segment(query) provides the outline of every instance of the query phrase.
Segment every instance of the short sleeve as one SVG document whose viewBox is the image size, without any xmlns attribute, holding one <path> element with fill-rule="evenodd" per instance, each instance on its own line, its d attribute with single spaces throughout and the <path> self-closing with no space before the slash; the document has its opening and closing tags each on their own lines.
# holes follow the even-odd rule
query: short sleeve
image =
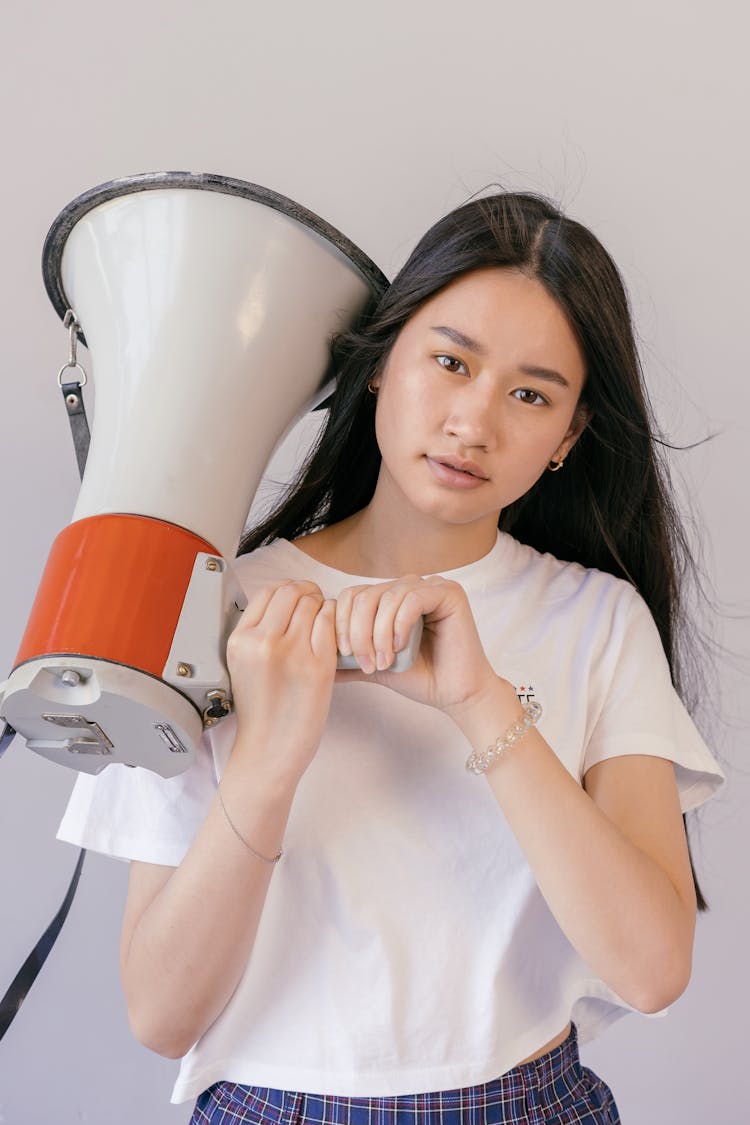
<svg viewBox="0 0 750 1125">
<path fill-rule="evenodd" d="M 75 784 L 57 834 L 58 839 L 120 859 L 137 860 L 171 866 L 179 865 L 206 815 L 216 790 L 216 777 L 210 740 L 204 734 L 196 753 L 196 760 L 188 770 L 174 777 L 164 778 L 145 768 L 112 764 L 97 775 L 79 774 Z"/>
<path fill-rule="evenodd" d="M 666 758 L 673 762 L 682 811 L 686 812 L 699 806 L 715 794 L 725 782 L 725 775 L 697 729 L 674 687 L 658 628 L 643 598 L 631 587 L 615 615 L 610 659 L 604 661 L 607 680 L 603 703 L 585 750 L 583 772 L 593 765 L 609 758 L 630 754 L 644 754 Z"/>
</svg>

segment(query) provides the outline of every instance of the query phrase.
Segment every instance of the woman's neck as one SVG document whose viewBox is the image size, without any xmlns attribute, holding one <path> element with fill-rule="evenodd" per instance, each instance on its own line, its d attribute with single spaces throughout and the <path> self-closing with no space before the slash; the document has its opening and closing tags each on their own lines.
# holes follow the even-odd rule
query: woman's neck
<svg viewBox="0 0 750 1125">
<path fill-rule="evenodd" d="M 342 521 L 296 540 L 295 545 L 315 560 L 349 574 L 385 579 L 395 578 L 407 574 L 424 575 L 449 571 L 475 562 L 491 551 L 497 536 L 497 524 L 487 522 L 481 526 L 448 526 L 430 521 L 411 521 L 409 529 L 402 534 L 399 529 L 399 521 L 383 518 L 376 505 L 370 505 Z"/>
</svg>

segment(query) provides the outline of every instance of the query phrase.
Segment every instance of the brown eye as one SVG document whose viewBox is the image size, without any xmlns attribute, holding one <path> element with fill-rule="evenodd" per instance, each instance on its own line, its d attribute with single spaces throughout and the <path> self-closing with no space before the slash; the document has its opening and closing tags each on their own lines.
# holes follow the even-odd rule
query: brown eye
<svg viewBox="0 0 750 1125">
<path fill-rule="evenodd" d="M 468 373 L 464 364 L 456 358 L 449 355 L 442 354 L 435 357 L 437 361 L 443 368 L 451 373 Z"/>
<path fill-rule="evenodd" d="M 537 392 L 530 389 L 521 389 L 513 393 L 516 395 L 528 395 L 532 396 L 532 399 L 527 398 L 518 400 L 528 403 L 530 405 L 535 406 L 548 405 L 547 400 Z M 531 400 L 536 399 L 540 401 L 536 402 Z"/>
</svg>

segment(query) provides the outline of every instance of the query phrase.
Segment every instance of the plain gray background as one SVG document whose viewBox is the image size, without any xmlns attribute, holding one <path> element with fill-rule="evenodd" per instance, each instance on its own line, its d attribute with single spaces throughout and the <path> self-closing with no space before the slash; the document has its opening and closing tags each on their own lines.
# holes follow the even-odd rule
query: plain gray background
<svg viewBox="0 0 750 1125">
<path fill-rule="evenodd" d="M 111 178 L 167 168 L 217 172 L 257 182 L 293 197 L 340 228 L 392 275 L 419 236 L 440 215 L 491 181 L 551 193 L 599 235 L 620 265 L 632 298 L 653 404 L 670 441 L 685 446 L 715 432 L 712 442 L 670 456 L 678 494 L 691 506 L 693 530 L 720 614 L 713 626 L 717 642 L 740 655 L 721 657 L 703 719 L 731 781 L 691 828 L 697 867 L 713 911 L 698 922 L 693 981 L 664 1020 L 630 1015 L 582 1051 L 583 1061 L 605 1077 L 615 1092 L 626 1125 L 747 1121 L 743 1098 L 747 1017 L 747 652 L 747 452 L 750 441 L 747 337 L 748 25 L 740 3 L 636 0 L 627 5 L 591 0 L 527 5 L 486 0 L 269 4 L 222 0 L 206 5 L 137 0 L 119 6 L 76 0 L 66 5 L 13 1 L 3 15 L 3 235 L 1 669 L 10 669 L 50 544 L 70 518 L 79 481 L 55 374 L 66 357 L 66 336 L 43 291 L 39 262 L 44 235 L 59 210 L 80 192 Z M 90 855 L 68 925 L 0 1050 L 0 1125 L 151 1124 L 188 1121 L 191 1106 L 167 1104 L 177 1064 L 152 1055 L 129 1036 L 116 962 L 127 865 Z M 1 991 L 57 908 L 77 853 L 53 839 L 74 775 L 33 755 L 17 739 L 0 766 Z M 300 444 L 295 438 L 276 462 L 278 475 Z"/>
</svg>

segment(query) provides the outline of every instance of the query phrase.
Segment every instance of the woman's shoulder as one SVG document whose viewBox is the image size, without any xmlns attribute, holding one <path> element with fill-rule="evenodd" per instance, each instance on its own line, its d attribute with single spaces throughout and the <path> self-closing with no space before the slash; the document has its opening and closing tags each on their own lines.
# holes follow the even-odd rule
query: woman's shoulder
<svg viewBox="0 0 750 1125">
<path fill-rule="evenodd" d="M 579 562 L 558 557 L 550 552 L 541 551 L 528 544 L 513 539 L 512 564 L 509 568 L 510 581 L 526 592 L 532 590 L 540 595 L 545 603 L 570 603 L 595 602 L 601 606 L 604 602 L 631 608 L 638 602 L 645 604 L 635 585 L 629 580 L 596 567 L 587 566 Z"/>
<path fill-rule="evenodd" d="M 566 645 L 588 650 L 597 661 L 609 668 L 625 649 L 646 651 L 660 657 L 662 646 L 653 616 L 646 600 L 631 581 L 598 568 L 559 558 L 548 552 L 541 552 L 528 545 L 519 543 L 514 556 L 511 580 L 498 599 L 515 606 L 520 628 L 527 628 L 538 636 L 562 636 Z"/>
<path fill-rule="evenodd" d="M 261 586 L 284 579 L 299 579 L 309 577 L 305 563 L 306 557 L 293 546 L 288 540 L 279 538 L 252 551 L 238 556 L 234 561 L 233 568 L 240 583 L 246 593 Z"/>
</svg>

